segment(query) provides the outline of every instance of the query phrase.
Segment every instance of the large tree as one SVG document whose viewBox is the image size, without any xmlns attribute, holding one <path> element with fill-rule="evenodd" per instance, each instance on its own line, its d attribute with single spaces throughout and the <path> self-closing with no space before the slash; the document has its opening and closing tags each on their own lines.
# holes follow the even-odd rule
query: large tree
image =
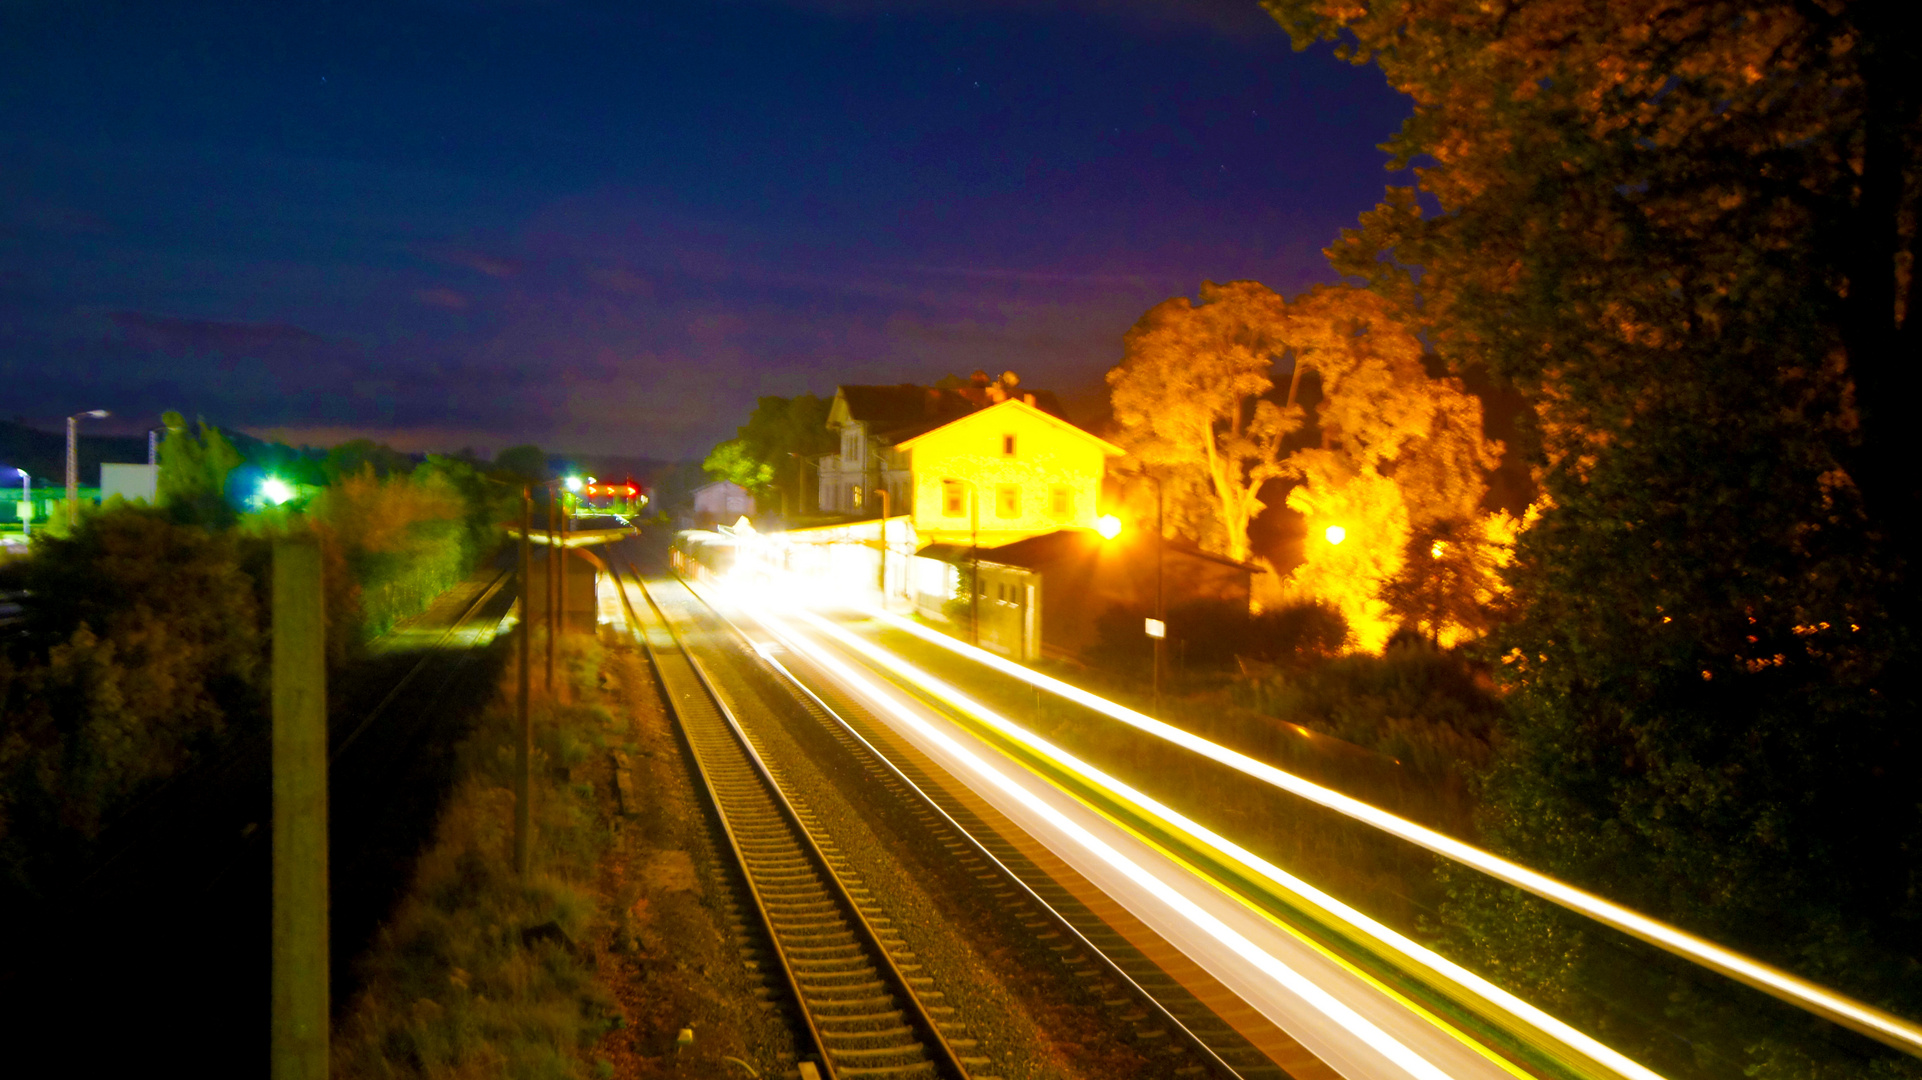
<svg viewBox="0 0 1922 1080">
<path fill-rule="evenodd" d="M 1517 621 L 1503 633 L 1513 721 L 1489 789 L 1489 836 L 1535 864 L 1909 1011 L 1922 1011 L 1922 818 L 1914 677 L 1916 470 L 1902 429 L 1917 361 L 1915 250 L 1922 177 L 1922 48 L 1895 22 L 1901 4 L 1830 1 L 1266 0 L 1300 46 L 1333 38 L 1358 62 L 1376 62 L 1416 109 L 1391 146 L 1402 164 L 1418 162 L 1421 192 L 1397 188 L 1330 250 L 1335 266 L 1422 317 L 1421 334 L 1456 371 L 1483 368 L 1529 395 L 1539 421 L 1534 457 L 1545 512 L 1521 538 L 1511 572 Z M 1794 1055 L 1760 1039 L 1749 1049 L 1765 1073 Z M 1593 967 L 1562 965 L 1566 981 L 1596 981 Z"/>
<path fill-rule="evenodd" d="M 1107 375 L 1115 418 L 1123 445 L 1153 470 L 1199 474 L 1205 479 L 1215 502 L 1227 556 L 1244 561 L 1250 557 L 1249 525 L 1265 506 L 1258 496 L 1263 485 L 1285 474 L 1278 456 L 1283 439 L 1302 424 L 1301 411 L 1269 400 L 1274 363 L 1285 352 L 1283 299 L 1255 281 L 1203 283 L 1198 303 L 1177 296 L 1149 310 L 1126 335 L 1123 361 Z"/>
</svg>

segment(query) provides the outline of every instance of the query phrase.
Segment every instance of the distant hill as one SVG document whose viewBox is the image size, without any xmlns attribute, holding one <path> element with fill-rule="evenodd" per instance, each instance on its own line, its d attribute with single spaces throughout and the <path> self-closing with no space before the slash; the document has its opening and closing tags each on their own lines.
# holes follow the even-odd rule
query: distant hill
<svg viewBox="0 0 1922 1080">
<path fill-rule="evenodd" d="M 65 483 L 65 431 L 43 431 L 17 422 L 0 420 L 0 481 L 0 491 L 16 486 L 19 478 L 11 471 L 16 468 L 27 469 L 36 485 Z M 145 436 L 90 436 L 83 425 L 78 441 L 79 484 L 89 487 L 97 486 L 100 479 L 100 466 L 103 462 L 146 463 L 148 453 Z"/>
</svg>

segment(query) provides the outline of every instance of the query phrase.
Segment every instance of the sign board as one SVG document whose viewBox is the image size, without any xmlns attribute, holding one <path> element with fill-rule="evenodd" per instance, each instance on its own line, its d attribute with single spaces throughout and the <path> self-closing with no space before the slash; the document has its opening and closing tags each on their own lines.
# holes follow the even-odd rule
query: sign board
<svg viewBox="0 0 1922 1080">
<path fill-rule="evenodd" d="M 1145 621 L 1145 632 L 1148 637 L 1156 639 L 1163 639 L 1166 635 L 1165 623 L 1161 620 L 1148 617 Z"/>
</svg>

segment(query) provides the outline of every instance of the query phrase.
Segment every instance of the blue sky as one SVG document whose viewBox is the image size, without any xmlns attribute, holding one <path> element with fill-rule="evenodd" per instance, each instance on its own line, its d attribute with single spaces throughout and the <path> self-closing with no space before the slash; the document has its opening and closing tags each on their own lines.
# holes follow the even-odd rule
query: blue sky
<svg viewBox="0 0 1922 1080">
<path fill-rule="evenodd" d="M 1154 303 L 1211 279 L 1255 278 L 1288 293 L 1330 278 L 1319 251 L 1391 182 L 1378 147 L 1409 110 L 1372 67 L 1352 68 L 1321 49 L 1299 54 L 1253 4 L 984 2 L 436 3 L 120 6 L 48 1 L 0 8 L 0 414 L 45 424 L 79 408 L 110 407 L 131 431 L 167 407 L 247 430 L 321 442 L 363 433 L 409 448 L 501 447 L 526 440 L 575 451 L 693 456 L 730 434 L 759 394 L 829 393 L 838 381 L 916 382 L 983 367 L 1090 400 L 1132 321 Z"/>
</svg>

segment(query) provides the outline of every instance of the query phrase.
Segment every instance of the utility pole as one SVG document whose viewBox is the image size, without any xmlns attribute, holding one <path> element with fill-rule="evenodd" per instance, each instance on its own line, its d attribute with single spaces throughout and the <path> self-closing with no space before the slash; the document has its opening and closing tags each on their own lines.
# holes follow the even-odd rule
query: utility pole
<svg viewBox="0 0 1922 1080">
<path fill-rule="evenodd" d="M 889 511 L 889 491 L 883 486 L 875 491 L 880 503 L 879 587 L 881 608 L 885 611 L 888 603 L 887 570 L 887 522 Z"/>
<path fill-rule="evenodd" d="M 326 690 L 325 685 L 325 634 L 320 549 L 311 536 L 276 541 L 272 569 L 272 779 L 273 795 L 272 902 L 271 1075 L 274 1080 L 326 1080 L 329 1074 L 329 1026 L 330 1020 Z"/>
<path fill-rule="evenodd" d="M 978 615 L 980 593 L 978 539 L 978 490 L 973 482 L 969 480 L 970 508 L 971 566 L 970 583 L 970 615 L 972 644 L 978 647 L 980 638 Z"/>
<path fill-rule="evenodd" d="M 559 606 L 558 599 L 559 565 L 556 541 L 558 510 L 553 491 L 550 486 L 546 561 L 546 601 L 548 630 L 545 661 L 545 689 L 550 701 L 556 699 L 555 670 L 556 648 L 559 631 L 557 615 Z"/>
<path fill-rule="evenodd" d="M 518 575 L 520 598 L 518 689 L 518 715 L 519 737 L 517 741 L 515 781 L 514 860 L 517 874 L 524 880 L 529 876 L 530 867 L 532 726 L 530 713 L 531 649 L 532 618 L 530 604 L 532 500 L 530 487 L 524 486 Z"/>
</svg>

